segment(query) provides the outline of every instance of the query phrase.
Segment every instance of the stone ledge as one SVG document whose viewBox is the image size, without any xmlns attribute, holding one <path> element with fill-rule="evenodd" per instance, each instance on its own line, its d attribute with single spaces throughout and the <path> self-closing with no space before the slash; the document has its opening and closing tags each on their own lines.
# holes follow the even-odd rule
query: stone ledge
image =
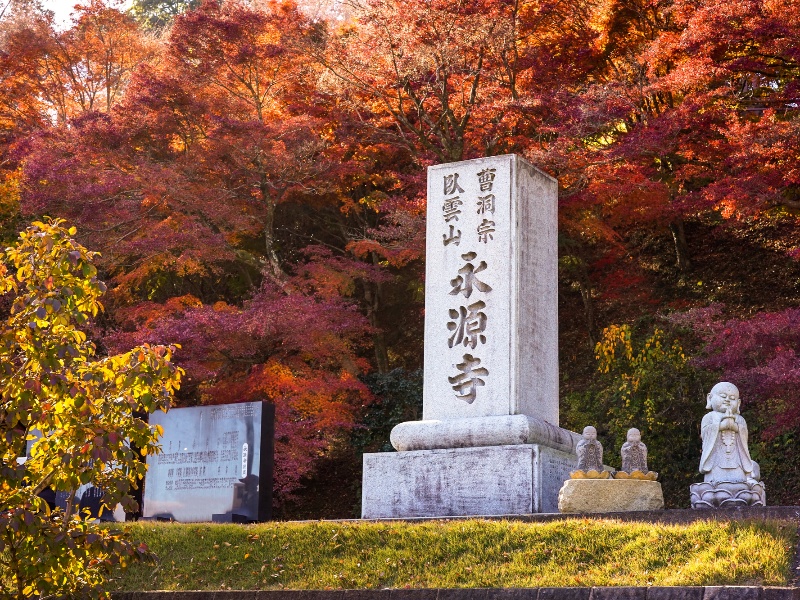
<svg viewBox="0 0 800 600">
<path fill-rule="evenodd" d="M 671 587 L 621 587 L 505 588 L 410 589 L 352 590 L 272 590 L 250 591 L 184 591 L 120 592 L 112 593 L 112 600 L 800 600 L 800 587 L 716 586 L 675 586 Z"/>
<path fill-rule="evenodd" d="M 583 516 L 598 519 L 613 519 L 627 521 L 636 521 L 671 524 L 689 523 L 700 520 L 783 520 L 800 522 L 800 506 L 768 506 L 766 507 L 745 507 L 710 509 L 667 509 L 663 510 L 603 513 L 574 513 L 570 514 L 552 513 L 458 516 L 422 517 L 379 519 L 344 519 L 324 521 L 325 522 L 358 522 L 373 521 L 377 522 L 392 521 L 412 522 L 475 519 L 498 520 L 511 520 L 525 522 L 546 522 L 577 518 Z"/>
<path fill-rule="evenodd" d="M 390 440 L 394 448 L 399 451 L 482 447 L 527 444 L 538 444 L 575 455 L 576 444 L 582 439 L 579 434 L 553 425 L 544 420 L 527 415 L 517 414 L 455 419 L 410 421 L 398 424 L 391 431 Z"/>
<path fill-rule="evenodd" d="M 661 484 L 656 481 L 632 479 L 570 479 L 565 481 L 559 492 L 558 507 L 563 514 L 604 514 L 610 511 L 621 512 L 650 512 L 663 509 L 664 502 Z"/>
</svg>

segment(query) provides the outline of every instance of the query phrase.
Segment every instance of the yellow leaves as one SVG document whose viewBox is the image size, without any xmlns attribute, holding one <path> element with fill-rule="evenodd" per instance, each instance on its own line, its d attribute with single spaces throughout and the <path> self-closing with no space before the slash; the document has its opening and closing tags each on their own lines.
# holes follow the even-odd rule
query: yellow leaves
<svg viewBox="0 0 800 600">
<path fill-rule="evenodd" d="M 676 364 L 685 362 L 686 358 L 679 343 L 675 341 L 669 349 L 665 350 L 663 343 L 664 332 L 660 328 L 655 328 L 653 334 L 647 338 L 639 351 L 634 351 L 631 339 L 631 329 L 629 325 L 612 325 L 604 329 L 600 340 L 595 346 L 595 356 L 598 361 L 598 370 L 603 373 L 608 373 L 613 370 L 621 370 L 625 372 L 644 367 L 646 363 L 667 360 Z"/>
<path fill-rule="evenodd" d="M 631 360 L 633 351 L 631 344 L 631 330 L 629 325 L 612 325 L 604 329 L 600 340 L 595 347 L 595 356 L 599 362 L 598 366 L 598 370 L 603 373 L 607 373 L 615 367 L 619 360 Z"/>
<path fill-rule="evenodd" d="M 0 183 L 0 213 L 6 220 L 19 212 L 20 183 L 22 178 L 22 169 L 20 168 L 15 171 L 6 174 Z"/>
<path fill-rule="evenodd" d="M 0 369 L 6 409 L 12 420 L 24 414 L 28 430 L 17 435 L 20 442 L 34 440 L 33 429 L 44 433 L 33 445 L 22 474 L 10 485 L 2 486 L 14 491 L 18 500 L 8 500 L 5 488 L 0 490 L 4 507 L 25 499 L 26 504 L 41 502 L 27 498 L 48 484 L 59 489 L 74 489 L 89 482 L 102 487 L 113 481 L 134 485 L 135 477 L 146 469 L 126 448 L 121 452 L 122 440 L 129 440 L 144 456 L 156 450 L 156 436 L 164 432 L 159 428 L 151 429 L 134 414 L 168 406 L 172 390 L 177 386 L 182 372 L 169 362 L 173 348 L 143 346 L 129 353 L 98 360 L 94 358 L 95 347 L 77 327 L 102 308 L 98 299 L 106 287 L 94 278 L 97 270 L 89 263 L 95 255 L 69 238 L 77 231 L 63 228 L 60 221 L 38 222 L 21 234 L 17 245 L 4 251 L 7 262 L 15 267 L 20 291 L 0 332 L 6 356 L 19 357 L 13 369 Z M 108 562 L 111 552 L 101 556 L 70 564 L 73 573 Z M 0 287 L 13 288 L 13 278 L 2 269 Z M 21 458 L 16 450 L 3 455 L 4 464 Z M 117 540 L 107 539 L 118 555 Z M 88 543 L 93 544 L 100 539 L 94 533 Z"/>
</svg>

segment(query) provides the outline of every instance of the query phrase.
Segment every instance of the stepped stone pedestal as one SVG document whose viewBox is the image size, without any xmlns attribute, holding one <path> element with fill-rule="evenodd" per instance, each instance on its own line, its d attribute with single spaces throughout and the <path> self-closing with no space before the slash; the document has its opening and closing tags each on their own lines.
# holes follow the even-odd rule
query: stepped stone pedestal
<svg viewBox="0 0 800 600">
<path fill-rule="evenodd" d="M 546 512 L 558 512 L 558 491 L 574 466 L 574 455 L 539 445 L 521 445 L 427 450 L 365 455 L 362 495 L 362 518 L 388 518 L 513 515 Z"/>
<path fill-rule="evenodd" d="M 515 155 L 508 155 L 433 166 L 428 169 L 427 248 L 423 420 L 399 424 L 392 432 L 391 441 L 398 453 L 364 454 L 362 513 L 363 518 L 384 518 L 516 514 L 557 511 L 557 492 L 573 467 L 577 434 L 558 427 L 557 181 Z"/>
</svg>

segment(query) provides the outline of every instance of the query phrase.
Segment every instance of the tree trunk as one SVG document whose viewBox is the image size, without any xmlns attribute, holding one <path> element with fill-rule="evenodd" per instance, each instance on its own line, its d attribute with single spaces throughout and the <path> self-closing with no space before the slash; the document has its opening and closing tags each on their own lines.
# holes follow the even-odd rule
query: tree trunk
<svg viewBox="0 0 800 600">
<path fill-rule="evenodd" d="M 266 173 L 262 172 L 260 175 L 260 189 L 265 206 L 264 229 L 265 252 L 266 256 L 268 272 L 276 281 L 283 281 L 284 275 L 275 249 L 274 228 L 274 221 L 276 204 L 270 192 Z"/>
<path fill-rule="evenodd" d="M 579 287 L 584 306 L 584 312 L 590 349 L 593 351 L 596 344 L 596 340 L 594 335 L 595 327 L 595 321 L 592 297 L 591 296 L 591 286 L 587 275 L 583 273 L 579 280 Z"/>
<path fill-rule="evenodd" d="M 378 372 L 383 374 L 389 372 L 389 367 L 388 350 L 384 334 L 379 322 L 378 313 L 380 308 L 381 294 L 381 288 L 380 283 L 372 284 L 366 281 L 364 284 L 364 296 L 366 304 L 367 316 L 371 327 L 377 331 L 373 335 L 373 343 L 377 368 Z M 376 255 L 372 253 L 373 264 L 377 264 L 378 260 Z"/>
<path fill-rule="evenodd" d="M 382 374 L 388 373 L 389 369 L 388 349 L 383 332 L 379 331 L 373 335 L 373 343 L 375 352 L 377 371 Z"/>
<path fill-rule="evenodd" d="M 72 490 L 69 494 L 66 504 L 66 510 L 65 510 L 63 523 L 65 530 L 68 528 L 70 520 L 74 512 L 75 508 L 76 491 Z"/>
<path fill-rule="evenodd" d="M 689 251 L 685 235 L 684 224 L 682 220 L 677 220 L 670 223 L 670 230 L 672 234 L 676 255 L 676 263 L 678 268 L 681 273 L 687 273 L 691 268 L 691 263 L 689 257 Z"/>
</svg>

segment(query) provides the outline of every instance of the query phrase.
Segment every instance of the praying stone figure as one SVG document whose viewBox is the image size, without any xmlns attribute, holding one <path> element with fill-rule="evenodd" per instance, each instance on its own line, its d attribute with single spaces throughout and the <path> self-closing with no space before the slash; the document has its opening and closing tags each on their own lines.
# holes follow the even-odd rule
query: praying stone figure
<svg viewBox="0 0 800 600">
<path fill-rule="evenodd" d="M 764 486 L 759 480 L 759 468 L 750 456 L 748 448 L 748 430 L 745 420 L 740 414 L 740 394 L 735 385 L 727 382 L 721 382 L 714 386 L 707 397 L 707 408 L 712 410 L 704 416 L 701 425 L 702 451 L 699 470 L 704 476 L 704 482 L 690 486 L 692 508 L 709 508 L 739 506 L 766 506 Z"/>
<path fill-rule="evenodd" d="M 641 434 L 639 430 L 635 428 L 630 428 L 627 433 L 627 441 L 622 445 L 621 450 L 622 466 L 621 470 L 615 473 L 615 478 L 620 479 L 640 479 L 653 481 L 657 479 L 658 474 L 648 470 L 647 463 L 647 448 L 641 441 Z"/>
<path fill-rule="evenodd" d="M 586 426 L 583 431 L 583 437 L 576 446 L 576 451 L 578 458 L 577 470 L 572 472 L 569 476 L 573 479 L 606 479 L 611 477 L 610 473 L 603 468 L 603 449 L 601 444 L 597 439 L 597 432 L 595 427 L 591 426 Z"/>
</svg>

